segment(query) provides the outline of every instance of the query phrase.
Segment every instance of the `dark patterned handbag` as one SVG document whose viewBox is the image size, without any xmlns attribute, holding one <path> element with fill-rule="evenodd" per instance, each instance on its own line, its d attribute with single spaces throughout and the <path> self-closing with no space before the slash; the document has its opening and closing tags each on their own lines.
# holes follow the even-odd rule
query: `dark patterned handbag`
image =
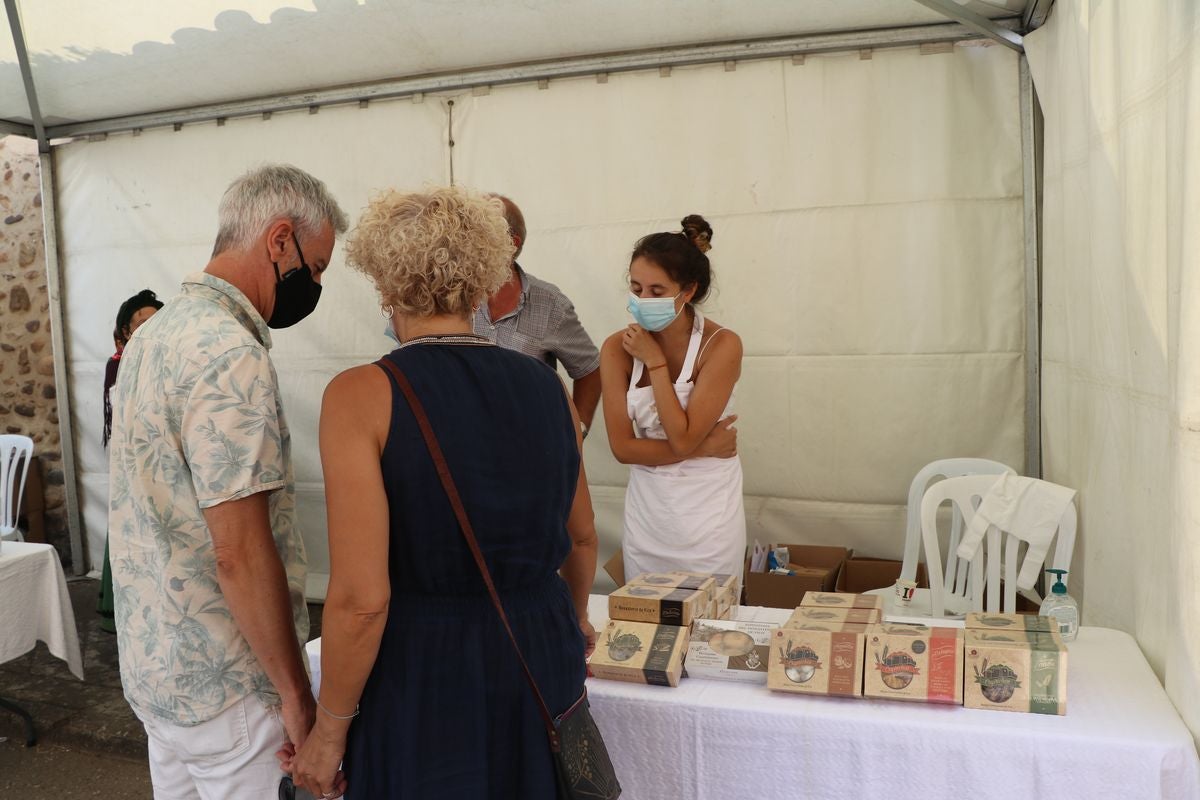
<svg viewBox="0 0 1200 800">
<path fill-rule="evenodd" d="M 536 699 L 546 730 L 555 765 L 558 800 L 618 800 L 621 792 L 607 749 L 590 711 L 586 688 L 572 706 L 556 718 L 552 715 L 523 656 L 498 595 L 442 451 L 423 407 L 402 371 L 387 358 L 377 362 L 393 376 L 411 408 L 432 457 L 440 480 L 452 506 L 466 541 Z"/>
</svg>

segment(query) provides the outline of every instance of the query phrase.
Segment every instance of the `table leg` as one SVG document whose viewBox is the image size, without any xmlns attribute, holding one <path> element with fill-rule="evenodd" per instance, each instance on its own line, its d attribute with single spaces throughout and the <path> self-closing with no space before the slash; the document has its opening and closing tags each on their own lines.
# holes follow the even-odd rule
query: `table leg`
<svg viewBox="0 0 1200 800">
<path fill-rule="evenodd" d="M 19 716 L 24 720 L 26 729 L 26 746 L 31 747 L 35 746 L 37 742 L 36 733 L 32 716 L 25 709 L 9 700 L 0 697 L 0 708 L 6 709 Z"/>
</svg>

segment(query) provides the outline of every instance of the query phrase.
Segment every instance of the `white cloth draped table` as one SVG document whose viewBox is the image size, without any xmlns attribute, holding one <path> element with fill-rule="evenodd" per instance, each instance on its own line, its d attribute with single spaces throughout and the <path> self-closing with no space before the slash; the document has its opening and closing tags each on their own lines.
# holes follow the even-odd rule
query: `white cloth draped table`
<svg viewBox="0 0 1200 800">
<path fill-rule="evenodd" d="M 75 618 L 61 565 L 54 547 L 46 544 L 7 541 L 0 544 L 0 664 L 9 661 L 31 651 L 39 640 L 45 642 L 51 654 L 67 662 L 71 672 L 82 681 L 84 676 Z"/>
</svg>

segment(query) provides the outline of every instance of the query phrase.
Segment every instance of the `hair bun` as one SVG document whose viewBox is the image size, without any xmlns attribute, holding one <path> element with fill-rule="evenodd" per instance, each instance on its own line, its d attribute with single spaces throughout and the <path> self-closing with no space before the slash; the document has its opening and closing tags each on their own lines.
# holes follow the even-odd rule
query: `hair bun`
<svg viewBox="0 0 1200 800">
<path fill-rule="evenodd" d="M 711 249 L 711 243 L 713 232 L 711 225 L 701 216 L 697 214 L 690 214 L 681 220 L 682 233 L 704 254 Z"/>
</svg>

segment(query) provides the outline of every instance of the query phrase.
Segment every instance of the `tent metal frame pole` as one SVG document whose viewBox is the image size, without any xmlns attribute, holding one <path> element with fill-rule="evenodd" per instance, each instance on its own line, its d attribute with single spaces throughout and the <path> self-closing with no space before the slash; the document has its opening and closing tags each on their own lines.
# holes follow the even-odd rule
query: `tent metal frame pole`
<svg viewBox="0 0 1200 800">
<path fill-rule="evenodd" d="M 343 87 L 82 122 L 51 126 L 47 131 L 51 138 L 101 136 L 111 133 L 222 120 L 280 112 L 444 92 L 457 92 L 480 87 L 522 83 L 711 63 L 757 60 L 821 53 L 846 52 L 982 39 L 983 35 L 955 22 L 931 25 L 776 38 L 581 57 L 380 81 Z M 1011 32 L 1020 25 L 1019 17 L 988 22 L 999 30 Z"/>
<path fill-rule="evenodd" d="M 991 19 L 968 9 L 951 0 L 914 0 L 914 1 L 959 23 L 964 26 L 1020 53 L 1024 52 L 1022 36 L 1015 32 L 999 26 Z"/>
<path fill-rule="evenodd" d="M 30 62 L 23 32 L 17 0 L 4 0 L 7 15 L 26 95 L 34 133 L 40 153 L 48 153 L 50 148 L 38 101 Z"/>
<path fill-rule="evenodd" d="M 40 185 L 41 189 L 47 283 L 60 439 L 66 495 L 67 522 L 70 536 L 73 573 L 77 576 L 87 574 L 87 567 L 84 548 L 80 498 L 69 375 L 69 359 L 64 324 L 61 262 L 59 256 L 57 228 L 56 183 L 53 153 L 42 153 L 40 157 Z"/>
<path fill-rule="evenodd" d="M 1044 25 L 1051 12 L 1052 8 L 1054 4 L 1054 0 L 1030 0 L 1023 16 L 1023 29 L 1027 32 L 1038 29 Z"/>
<path fill-rule="evenodd" d="M 1042 475 L 1041 420 L 1041 318 L 1042 296 L 1041 273 L 1041 195 L 1043 162 L 1042 155 L 1042 123 L 1040 107 L 1026 55 L 1019 56 L 1019 94 L 1022 160 L 1025 299 L 1025 474 L 1039 479 Z"/>
</svg>

